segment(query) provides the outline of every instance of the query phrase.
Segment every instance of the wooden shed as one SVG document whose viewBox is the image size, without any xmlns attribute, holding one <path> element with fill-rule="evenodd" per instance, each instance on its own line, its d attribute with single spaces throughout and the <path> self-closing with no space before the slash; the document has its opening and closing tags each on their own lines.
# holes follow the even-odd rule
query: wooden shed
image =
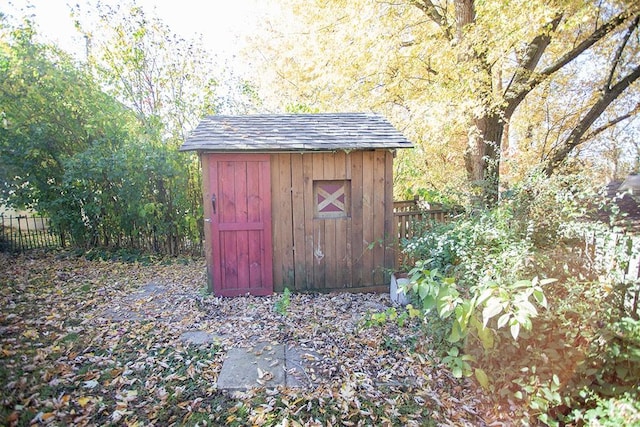
<svg viewBox="0 0 640 427">
<path fill-rule="evenodd" d="M 181 151 L 194 150 L 199 153 L 202 166 L 207 270 L 210 290 L 220 296 L 267 295 L 288 288 L 293 291 L 383 291 L 388 289 L 390 272 L 394 263 L 392 166 L 395 149 L 412 147 L 411 143 L 382 116 L 362 113 L 209 116 L 203 119 L 181 147 Z"/>
</svg>

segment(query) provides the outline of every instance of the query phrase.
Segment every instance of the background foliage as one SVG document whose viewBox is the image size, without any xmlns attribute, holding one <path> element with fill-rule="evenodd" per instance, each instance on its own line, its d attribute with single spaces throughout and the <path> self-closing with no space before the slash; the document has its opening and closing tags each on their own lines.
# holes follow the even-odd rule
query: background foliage
<svg viewBox="0 0 640 427">
<path fill-rule="evenodd" d="M 464 189 L 496 198 L 499 189 L 508 188 L 541 162 L 549 174 L 567 159 L 579 159 L 579 164 L 587 165 L 599 176 L 628 173 L 636 160 L 619 158 L 621 153 L 633 148 L 633 136 L 625 143 L 621 134 L 637 135 L 637 115 L 638 43 L 638 9 L 634 2 L 536 1 L 439 1 L 405 0 L 391 3 L 380 1 L 310 1 L 287 0 L 266 23 L 263 37 L 258 37 L 250 54 L 265 70 L 260 75 L 268 105 L 282 109 L 291 104 L 301 104 L 324 111 L 355 109 L 382 112 L 417 145 L 415 150 L 398 153 L 396 191 L 399 196 L 418 189 L 433 190 Z M 615 146 L 623 151 L 611 150 L 611 136 L 617 133 Z"/>
<path fill-rule="evenodd" d="M 624 421 L 637 420 L 639 390 L 636 379 L 640 372 L 640 318 L 637 279 L 624 280 L 620 273 L 633 248 L 628 237 L 619 238 L 605 223 L 594 221 L 593 210 L 599 207 L 599 198 L 579 175 L 549 179 L 536 173 L 523 181 L 493 209 L 464 216 L 453 222 L 428 226 L 423 234 L 403 243 L 406 250 L 419 261 L 411 273 L 412 281 L 409 288 L 426 311 L 427 319 L 441 318 L 425 322 L 435 336 L 448 337 L 440 342 L 442 358 L 458 376 L 474 376 L 479 383 L 503 401 L 515 400 L 525 403 L 521 416 L 526 420 L 538 419 L 548 424 L 585 419 L 593 423 L 600 419 L 613 420 L 604 413 L 622 402 L 630 402 L 633 409 Z"/>
<path fill-rule="evenodd" d="M 0 101 L 2 118 L 0 141 L 1 164 L 0 195 L 10 205 L 32 208 L 49 217 L 67 242 L 86 249 L 96 246 L 139 249 L 165 254 L 184 252 L 200 253 L 203 233 L 199 164 L 196 156 L 178 153 L 176 149 L 200 113 L 214 113 L 218 102 L 214 83 L 196 77 L 202 75 L 193 71 L 205 55 L 184 41 L 168 40 L 163 45 L 158 38 L 170 37 L 166 27 L 150 25 L 137 8 L 128 26 L 118 26 L 115 40 L 103 40 L 112 49 L 103 55 L 110 60 L 106 65 L 92 61 L 79 63 L 54 47 L 38 42 L 36 32 L 28 20 L 16 25 L 5 16 L 2 22 Z M 168 63 L 165 58 L 152 57 L 166 50 L 167 46 L 173 46 L 175 57 L 185 63 Z M 115 18 L 106 13 L 101 19 L 115 23 Z M 133 82 L 147 82 L 147 87 L 132 87 Z M 165 67 L 159 70 L 154 64 L 163 63 Z M 190 65 L 193 73 L 185 73 Z"/>
</svg>

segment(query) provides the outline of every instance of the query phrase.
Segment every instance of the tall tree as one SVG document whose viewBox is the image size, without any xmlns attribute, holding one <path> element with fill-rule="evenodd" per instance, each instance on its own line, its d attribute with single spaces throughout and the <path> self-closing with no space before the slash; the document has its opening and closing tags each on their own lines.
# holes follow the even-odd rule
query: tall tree
<svg viewBox="0 0 640 427">
<path fill-rule="evenodd" d="M 133 1 L 112 6 L 99 2 L 94 5 L 77 5 L 73 12 L 76 20 L 76 26 L 87 41 L 87 59 L 90 66 L 105 84 L 105 89 L 134 111 L 143 125 L 150 131 L 151 137 L 176 145 L 181 143 L 203 115 L 217 112 L 222 102 L 217 92 L 219 83 L 211 56 L 198 41 L 187 40 L 177 35 L 156 15 L 147 13 Z"/>
<path fill-rule="evenodd" d="M 96 140 L 116 140 L 124 138 L 131 117 L 128 111 L 112 98 L 103 93 L 92 77 L 78 68 L 70 56 L 54 47 L 37 42 L 35 30 L 28 20 L 17 26 L 10 25 L 6 20 L 0 23 L 0 124 L 0 197 L 11 204 L 36 208 L 45 214 L 54 209 L 59 197 L 65 171 L 65 162 L 77 154 L 85 150 Z"/>
<path fill-rule="evenodd" d="M 165 143 L 180 144 L 204 115 L 225 112 L 243 112 L 252 109 L 257 100 L 250 83 L 240 78 L 218 61 L 215 52 L 207 51 L 200 38 L 186 39 L 175 33 L 153 10 L 145 9 L 134 0 L 129 0 L 115 5 L 111 5 L 99 2 L 76 5 L 73 11 L 77 27 L 87 41 L 87 53 L 89 65 L 105 83 L 105 90 L 112 94 L 136 112 L 141 122 L 150 129 L 161 130 L 157 136 Z"/>
<path fill-rule="evenodd" d="M 425 146 L 425 160 L 433 162 L 433 140 L 445 139 L 449 152 L 440 151 L 440 155 L 461 152 L 467 177 L 486 204 L 497 201 L 503 152 L 509 139 L 508 130 L 515 122 L 518 108 L 535 91 L 540 96 L 551 84 L 554 88 L 546 96 L 558 97 L 581 86 L 580 113 L 564 123 L 562 137 L 544 153 L 546 172 L 552 173 L 574 149 L 588 139 L 597 136 L 599 127 L 612 126 L 637 114 L 633 105 L 626 109 L 620 101 L 632 91 L 640 73 L 637 23 L 640 8 L 636 2 L 605 1 L 595 4 L 589 1 L 490 1 L 456 0 L 452 2 L 429 0 L 405 0 L 393 3 L 337 0 L 300 3 L 294 0 L 290 9 L 300 24 L 294 27 L 273 26 L 281 33 L 273 44 L 285 48 L 280 55 L 263 48 L 270 63 L 276 65 L 275 79 L 300 101 L 326 109 L 358 106 L 387 112 Z M 572 76 L 567 72 L 578 63 L 584 68 Z M 604 112 L 611 114 L 603 123 Z M 433 126 L 438 132 L 426 130 Z M 588 82 L 582 77 L 588 72 Z"/>
</svg>

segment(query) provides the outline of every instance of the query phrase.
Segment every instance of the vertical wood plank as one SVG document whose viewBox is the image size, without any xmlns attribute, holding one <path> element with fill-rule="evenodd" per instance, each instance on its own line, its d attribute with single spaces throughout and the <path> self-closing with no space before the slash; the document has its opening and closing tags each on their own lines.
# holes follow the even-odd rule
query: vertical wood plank
<svg viewBox="0 0 640 427">
<path fill-rule="evenodd" d="M 333 153 L 333 158 L 334 170 L 333 174 L 334 178 L 331 178 L 338 180 L 347 179 L 346 160 L 347 156 L 344 151 L 341 151 Z"/>
<path fill-rule="evenodd" d="M 374 174 L 374 151 L 365 151 L 363 155 L 362 179 L 363 195 L 362 225 L 363 241 L 362 261 L 363 286 L 369 285 L 373 284 L 374 272 L 375 267 L 374 260 L 374 251 L 368 248 L 370 244 L 375 243 L 374 224 L 374 211 L 377 207 L 374 205 L 375 197 Z"/>
<path fill-rule="evenodd" d="M 324 256 L 323 260 L 324 264 L 324 268 L 323 289 L 335 289 L 337 286 L 337 274 L 338 270 L 337 247 L 341 245 L 341 236 L 336 235 L 336 223 L 341 219 L 334 218 L 321 220 L 324 224 L 324 247 L 323 245 Z M 334 180 L 339 179 L 338 165 L 336 164 L 338 160 L 337 153 L 324 153 L 323 172 L 323 180 Z"/>
<path fill-rule="evenodd" d="M 295 271 L 293 226 L 294 210 L 292 203 L 293 192 L 292 179 L 292 154 L 272 154 L 272 164 L 276 172 L 272 171 L 272 176 L 277 175 L 277 186 L 272 183 L 272 187 L 277 194 L 272 200 L 274 204 L 273 208 L 274 216 L 273 220 L 274 230 L 274 236 L 278 236 L 279 243 L 273 247 L 277 249 L 277 253 L 274 253 L 274 259 L 278 258 L 278 262 L 274 264 L 274 281 L 277 275 L 278 280 L 274 282 L 274 290 L 282 292 L 284 288 L 295 289 Z"/>
<path fill-rule="evenodd" d="M 384 245 L 386 241 L 384 233 L 386 216 L 385 195 L 386 186 L 385 183 L 385 164 L 384 151 L 377 150 L 372 153 L 373 157 L 372 170 L 374 173 L 372 177 L 373 195 L 373 241 L 374 245 L 373 249 L 372 280 L 371 285 L 382 285 L 384 280 L 385 252 Z"/>
<path fill-rule="evenodd" d="M 260 246 L 262 277 L 261 288 L 254 293 L 257 295 L 270 295 L 273 291 L 273 265 L 272 263 L 273 257 L 272 234 L 273 236 L 272 221 L 272 207 L 271 198 L 272 192 L 270 170 L 270 156 L 262 155 L 259 170 L 259 184 L 260 188 L 259 192 L 259 196 L 261 204 L 262 234 Z"/>
<path fill-rule="evenodd" d="M 227 233 L 235 235 L 237 252 L 236 263 L 236 271 L 238 288 L 244 288 L 249 289 L 251 284 L 249 269 L 249 256 L 250 258 L 249 249 L 249 232 L 244 230 L 240 231 L 230 232 Z"/>
<path fill-rule="evenodd" d="M 306 271 L 305 248 L 305 231 L 304 208 L 304 185 L 303 154 L 291 154 L 291 174 L 292 200 L 293 240 L 294 250 L 293 254 L 294 262 L 294 276 L 295 290 L 306 290 Z"/>
<path fill-rule="evenodd" d="M 249 288 L 255 288 L 260 286 L 264 281 L 262 263 L 262 250 L 263 240 L 260 231 L 248 231 L 248 274 Z"/>
<path fill-rule="evenodd" d="M 348 225 L 351 220 L 351 196 L 348 201 L 349 205 L 344 207 L 348 213 L 347 217 L 339 219 L 335 221 L 335 242 L 336 240 L 335 250 L 336 262 L 335 283 L 333 284 L 336 288 L 343 289 L 350 287 L 351 283 L 351 276 L 350 261 L 347 255 L 347 247 L 350 243 L 350 239 L 348 233 L 349 228 Z M 347 169 L 347 154 L 343 151 L 334 153 L 335 172 L 335 179 L 346 180 L 350 173 Z M 346 186 L 350 193 L 351 183 L 347 181 Z"/>
<path fill-rule="evenodd" d="M 313 220 L 313 235 L 314 239 L 313 258 L 313 277 L 312 281 L 314 290 L 322 290 L 326 288 L 327 282 L 326 284 L 327 242 L 325 229 L 326 223 L 322 220 Z"/>
<path fill-rule="evenodd" d="M 211 199 L 212 193 L 210 181 L 210 162 L 211 158 L 209 154 L 203 153 L 200 157 L 202 171 L 203 199 L 203 210 L 204 218 L 209 220 L 204 222 L 204 235 L 205 239 L 204 252 L 207 267 L 207 284 L 209 292 L 214 293 L 213 269 L 213 258 L 212 249 L 213 245 L 212 238 L 212 228 L 211 216 L 212 212 Z"/>
<path fill-rule="evenodd" d="M 238 280 L 238 272 L 237 268 L 238 250 L 237 248 L 235 232 L 227 231 L 220 231 L 221 246 L 222 272 L 221 290 L 229 290 L 238 289 L 239 285 Z"/>
<path fill-rule="evenodd" d="M 235 166 L 232 161 L 216 161 L 218 168 L 218 176 L 216 177 L 218 181 L 218 187 L 222 189 L 220 194 L 216 194 L 217 201 L 216 203 L 219 222 L 224 223 L 229 223 L 236 222 L 235 195 Z"/>
<path fill-rule="evenodd" d="M 357 151 L 350 154 L 351 162 L 352 198 L 351 246 L 352 256 L 352 270 L 353 274 L 352 287 L 359 287 L 363 285 L 363 211 L 364 207 L 363 202 L 363 151 Z"/>
<path fill-rule="evenodd" d="M 262 169 L 264 166 L 263 162 L 248 162 L 244 169 L 244 171 L 246 178 L 244 184 L 244 191 L 246 195 L 246 206 L 242 206 L 246 211 L 241 217 L 246 217 L 247 223 L 260 223 L 264 221 L 264 213 L 260 206 L 263 202 L 263 196 L 261 193 L 261 179 Z"/>
<path fill-rule="evenodd" d="M 284 198 L 280 181 L 280 167 L 279 160 L 280 156 L 277 154 L 270 154 L 271 174 L 271 185 L 273 189 L 272 194 L 272 222 L 273 236 L 272 240 L 273 248 L 273 275 L 274 291 L 278 292 L 282 291 L 283 273 L 281 266 L 283 266 L 285 254 L 283 239 L 283 232 L 281 222 L 283 215 L 281 210 L 283 198 Z"/>
<path fill-rule="evenodd" d="M 338 179 L 336 175 L 336 169 L 337 153 L 322 153 L 323 174 L 322 178 L 317 179 L 329 180 L 333 180 Z"/>
<path fill-rule="evenodd" d="M 353 217 L 353 191 L 351 154 L 345 153 L 345 179 L 349 181 L 351 196 L 349 203 L 349 216 L 346 220 L 344 234 L 345 244 L 344 279 L 343 278 L 344 288 L 353 287 L 353 254 L 352 247 L 353 233 L 352 229 Z"/>
<path fill-rule="evenodd" d="M 324 221 L 315 217 L 315 206 L 317 202 L 313 196 L 313 182 L 324 179 L 324 165 L 325 153 L 314 153 L 310 155 L 312 162 L 311 184 L 308 191 L 305 189 L 305 195 L 308 195 L 311 201 L 306 210 L 306 215 L 312 218 L 311 222 L 313 247 L 312 248 L 312 263 L 313 273 L 311 281 L 313 285 L 313 289 L 320 290 L 324 288 L 325 253 L 326 236 L 324 234 Z"/>
<path fill-rule="evenodd" d="M 248 181 L 252 174 L 248 172 L 257 166 L 253 163 L 250 165 L 246 162 L 233 162 L 233 177 L 228 177 L 234 181 L 235 192 L 234 196 L 235 216 L 235 223 L 249 223 L 249 200 L 251 195 L 248 189 L 250 183 Z M 249 288 L 249 252 L 248 233 L 245 231 L 235 231 L 228 234 L 236 236 L 236 247 L 237 253 L 235 263 L 235 270 L 238 288 Z M 259 217 L 260 211 L 254 214 Z M 258 191 L 260 187 L 256 187 L 254 191 Z"/>
<path fill-rule="evenodd" d="M 324 264 L 325 271 L 324 284 L 324 288 L 329 289 L 335 289 L 338 285 L 338 247 L 341 246 L 341 238 L 336 233 L 337 222 L 341 222 L 341 219 L 328 219 L 323 221 L 324 225 L 324 238 L 325 242 L 324 247 Z"/>
<path fill-rule="evenodd" d="M 383 280 L 383 284 L 390 283 L 391 273 L 395 268 L 395 248 L 398 247 L 396 243 L 396 236 L 394 232 L 393 193 L 393 153 L 385 149 L 385 156 L 384 181 L 385 187 L 384 210 L 385 214 L 384 225 L 384 268 L 385 274 Z"/>
<path fill-rule="evenodd" d="M 249 222 L 249 199 L 251 195 L 248 189 L 250 175 L 249 170 L 255 167 L 257 167 L 255 163 L 247 164 L 250 162 L 241 162 L 233 161 L 233 176 L 228 178 L 233 179 L 235 190 L 234 196 L 235 208 L 235 222 L 245 223 Z M 254 189 L 257 193 L 258 188 Z M 259 216 L 259 212 L 255 214 Z"/>
<path fill-rule="evenodd" d="M 270 189 L 265 189 L 262 182 L 263 168 L 266 167 L 264 159 L 259 161 L 247 163 L 246 171 L 247 217 L 247 222 L 252 223 L 265 223 L 268 212 L 261 205 L 269 200 Z M 267 280 L 265 273 L 272 274 L 272 271 L 266 272 L 264 270 L 265 263 L 263 259 L 263 242 L 262 233 L 257 231 L 249 231 L 246 233 L 247 245 L 247 259 L 246 272 L 242 272 L 245 267 L 242 263 L 239 267 L 239 280 L 242 286 L 243 281 L 241 278 L 246 277 L 248 287 L 253 288 L 259 287 L 263 284 L 273 280 L 272 278 Z M 267 190 L 267 195 L 262 193 Z"/>
<path fill-rule="evenodd" d="M 326 154 L 321 152 L 319 153 L 311 153 L 308 155 L 312 160 L 312 168 L 313 166 L 311 178 L 313 180 L 321 180 L 325 179 L 324 170 L 324 161 Z"/>
<path fill-rule="evenodd" d="M 210 224 L 212 253 L 211 270 L 214 286 L 214 291 L 218 294 L 224 287 L 223 279 L 224 273 L 224 255 L 223 236 L 218 227 L 220 215 L 220 205 L 219 203 L 214 213 L 212 206 L 212 198 L 221 196 L 218 192 L 218 185 L 221 185 L 220 178 L 223 172 L 220 170 L 223 166 L 222 162 L 217 159 L 214 155 L 209 155 L 209 161 L 210 175 L 209 180 L 210 188 L 210 192 L 205 203 L 210 213 L 209 217 L 211 221 Z"/>
<path fill-rule="evenodd" d="M 310 153 L 312 169 L 310 185 L 305 191 L 305 196 L 308 196 L 312 203 L 306 204 L 306 216 L 311 218 L 310 228 L 307 229 L 311 231 L 312 237 L 312 256 L 311 260 L 313 271 L 311 282 L 313 285 L 313 289 L 320 290 L 324 288 L 326 258 L 325 256 L 327 240 L 325 234 L 324 220 L 315 217 L 315 209 L 316 201 L 313 192 L 313 181 L 324 180 L 324 165 L 325 153 Z"/>
<path fill-rule="evenodd" d="M 332 285 L 332 287 L 342 289 L 350 287 L 351 277 L 351 272 L 349 268 L 350 263 L 347 258 L 347 247 L 348 241 L 347 236 L 348 224 L 350 220 L 349 218 L 341 218 L 335 220 L 335 256 L 336 260 L 335 281 Z"/>
<path fill-rule="evenodd" d="M 314 289 L 314 265 L 315 261 L 314 252 L 314 229 L 313 225 L 314 215 L 313 187 L 314 165 L 314 154 L 309 153 L 304 155 L 302 160 L 303 174 L 303 206 L 302 204 L 304 223 L 304 248 L 303 246 L 304 262 L 306 267 L 304 281 L 305 285 L 305 289 Z"/>
</svg>

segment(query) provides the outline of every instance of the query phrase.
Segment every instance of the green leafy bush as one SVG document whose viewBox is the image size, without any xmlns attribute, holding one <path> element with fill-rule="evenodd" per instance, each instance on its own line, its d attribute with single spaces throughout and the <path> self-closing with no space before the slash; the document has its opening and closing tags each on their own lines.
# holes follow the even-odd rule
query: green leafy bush
<svg viewBox="0 0 640 427">
<path fill-rule="evenodd" d="M 59 232 L 63 246 L 72 246 L 86 250 L 92 248 L 141 250 L 152 253 L 174 255 L 179 252 L 199 255 L 204 232 L 201 198 L 201 177 L 196 156 L 177 152 L 176 139 L 169 139 L 167 125 L 156 116 L 143 118 L 105 90 L 89 67 L 79 65 L 70 57 L 55 47 L 38 43 L 35 30 L 27 19 L 21 27 L 12 27 L 7 20 L 0 22 L 0 29 L 5 37 L 0 40 L 0 101 L 3 109 L 0 115 L 0 200 L 9 206 L 33 208 L 50 219 L 51 226 Z"/>
<path fill-rule="evenodd" d="M 447 330 L 446 341 L 434 339 L 444 347 L 438 352 L 456 376 L 472 376 L 498 399 L 522 402 L 522 422 L 541 421 L 548 425 L 569 422 L 594 410 L 612 398 L 623 396 L 635 405 L 639 396 L 637 380 L 640 376 L 640 350 L 638 335 L 638 285 L 622 282 L 617 266 L 624 269 L 629 256 L 635 250 L 628 237 L 612 236 L 609 224 L 590 220 L 589 210 L 603 205 L 596 193 L 584 190 L 585 183 L 580 176 L 548 178 L 535 174 L 504 195 L 497 208 L 473 212 L 446 224 L 424 224 L 419 235 L 403 242 L 408 257 L 419 259 L 411 273 L 411 283 L 406 288 L 414 293 L 430 316 L 442 319 Z M 593 397 L 584 399 L 585 390 Z M 442 328 L 431 328 L 442 335 Z"/>
<path fill-rule="evenodd" d="M 587 393 L 589 397 L 595 404 L 593 407 L 584 411 L 575 411 L 572 415 L 575 420 L 582 421 L 586 425 L 593 426 L 610 427 L 629 426 L 640 425 L 640 400 L 631 394 L 627 393 L 614 398 L 602 398 Z"/>
</svg>

